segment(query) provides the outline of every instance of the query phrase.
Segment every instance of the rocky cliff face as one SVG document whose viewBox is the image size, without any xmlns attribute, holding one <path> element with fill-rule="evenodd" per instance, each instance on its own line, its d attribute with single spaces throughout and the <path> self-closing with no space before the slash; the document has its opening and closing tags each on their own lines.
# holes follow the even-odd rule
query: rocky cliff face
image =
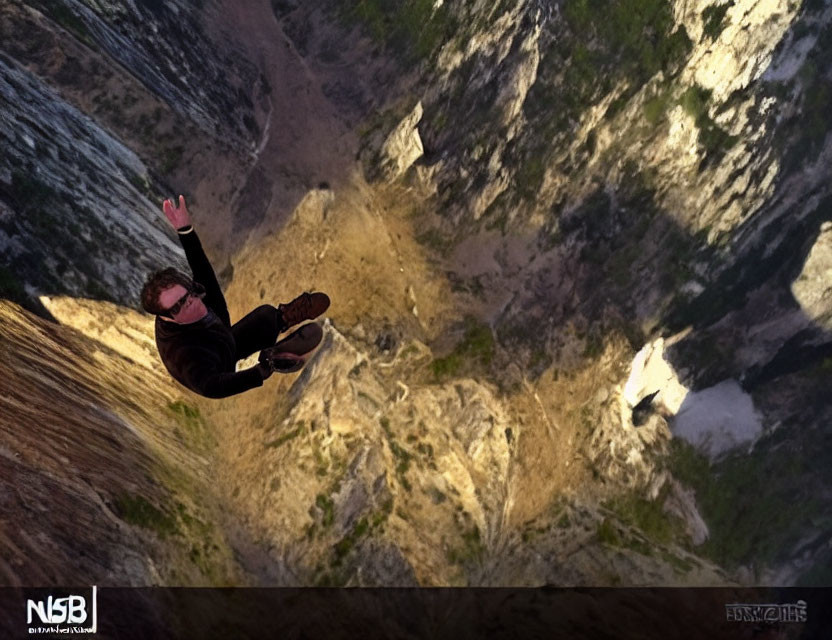
<svg viewBox="0 0 832 640">
<path fill-rule="evenodd" d="M 5 155 L 0 161 L 4 295 L 58 321 L 57 328 L 7 304 L 5 379 L 40 399 L 57 383 L 71 419 L 25 413 L 29 428 L 6 430 L 8 456 L 32 451 L 16 472 L 29 493 L 51 474 L 48 445 L 25 436 L 49 428 L 67 438 L 60 505 L 74 501 L 112 528 L 88 534 L 136 557 L 129 570 L 100 557 L 88 566 L 90 579 L 107 582 L 442 585 L 821 583 L 829 580 L 828 462 L 829 303 L 830 7 L 822 2 L 672 2 L 659 0 L 469 3 L 405 1 L 396 10 L 370 0 L 349 5 L 271 2 L 243 9 L 225 2 L 111 4 L 63 0 L 56 3 L 10 2 L 0 12 L 4 41 L 0 69 Z M 224 281 L 234 319 L 258 304 L 289 299 L 305 288 L 329 291 L 333 299 L 325 342 L 303 373 L 221 402 L 205 402 L 175 387 L 155 363 L 149 322 L 129 312 L 146 271 L 182 259 L 156 211 L 159 198 L 173 189 L 191 194 L 197 225 Z M 97 447 L 68 436 L 79 429 L 110 433 L 110 445 L 135 461 L 108 480 L 95 475 Z M 66 523 L 56 514 L 44 530 L 56 546 L 67 545 Z M 54 341 L 72 343 L 72 371 L 60 371 Z M 4 425 L 17 423 L 24 401 L 2 404 Z M 8 581 L 32 575 L 23 552 Z M 45 375 L 25 354 L 43 343 Z M 37 508 L 21 493 L 20 522 Z M 137 395 L 117 381 L 136 380 Z M 655 391 L 651 405 L 632 409 Z"/>
</svg>

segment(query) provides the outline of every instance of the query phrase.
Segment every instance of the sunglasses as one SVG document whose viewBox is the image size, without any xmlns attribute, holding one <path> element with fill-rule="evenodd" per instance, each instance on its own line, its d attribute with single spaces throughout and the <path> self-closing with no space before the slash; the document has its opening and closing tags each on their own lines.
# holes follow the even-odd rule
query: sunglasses
<svg viewBox="0 0 832 640">
<path fill-rule="evenodd" d="M 177 314 L 180 312 L 190 297 L 204 298 L 206 292 L 205 288 L 199 283 L 192 283 L 186 290 L 185 294 L 176 301 L 171 307 L 167 309 L 163 315 L 173 318 Z"/>
</svg>

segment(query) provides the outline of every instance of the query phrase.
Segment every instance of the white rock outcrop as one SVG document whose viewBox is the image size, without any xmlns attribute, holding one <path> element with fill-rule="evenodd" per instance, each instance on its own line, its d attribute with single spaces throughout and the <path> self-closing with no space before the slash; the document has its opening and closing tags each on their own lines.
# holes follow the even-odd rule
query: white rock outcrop
<svg viewBox="0 0 832 640">
<path fill-rule="evenodd" d="M 417 128 L 423 114 L 423 107 L 419 101 L 409 115 L 403 119 L 395 129 L 388 135 L 381 149 L 381 165 L 388 180 L 394 180 L 404 174 L 424 153 L 424 148 Z"/>
</svg>

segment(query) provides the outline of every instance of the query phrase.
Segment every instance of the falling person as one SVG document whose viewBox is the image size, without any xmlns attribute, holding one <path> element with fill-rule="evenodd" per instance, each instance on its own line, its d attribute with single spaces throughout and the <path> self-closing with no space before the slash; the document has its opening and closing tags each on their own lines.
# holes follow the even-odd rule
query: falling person
<svg viewBox="0 0 832 640">
<path fill-rule="evenodd" d="M 226 303 L 213 269 L 203 250 L 190 219 L 184 197 L 180 195 L 178 207 L 170 200 L 163 201 L 163 213 L 177 232 L 193 275 L 189 277 L 177 269 L 167 268 L 152 274 L 141 291 L 141 303 L 146 312 L 156 315 L 155 330 L 157 347 L 163 363 L 173 378 L 194 392 L 210 398 L 224 398 L 260 386 L 274 372 L 288 373 L 303 368 L 305 357 L 321 342 L 322 328 L 314 323 L 304 325 L 280 342 L 275 342 L 281 333 L 302 322 L 316 318 L 329 308 L 330 300 L 324 292 L 304 293 L 287 304 L 259 306 L 232 326 Z M 236 363 L 260 350 L 259 362 L 250 368 L 236 372 Z"/>
</svg>

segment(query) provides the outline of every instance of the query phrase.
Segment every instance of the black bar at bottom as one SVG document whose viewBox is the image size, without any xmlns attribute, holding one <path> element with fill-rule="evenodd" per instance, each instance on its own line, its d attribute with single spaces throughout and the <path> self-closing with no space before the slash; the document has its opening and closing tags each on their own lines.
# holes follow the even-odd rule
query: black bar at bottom
<svg viewBox="0 0 832 640">
<path fill-rule="evenodd" d="M 564 588 L 516 589 L 512 588 L 418 589 L 380 588 L 372 589 L 264 588 L 97 588 L 97 633 L 31 633 L 31 629 L 50 627 L 39 620 L 27 625 L 27 601 L 41 602 L 73 594 L 73 588 L 64 588 L 0 589 L 0 639 L 69 637 L 121 640 L 143 639 L 212 639 L 235 640 L 277 638 L 283 640 L 357 638 L 364 640 L 421 638 L 459 640 L 479 638 L 511 639 L 628 640 L 735 640 L 746 638 L 757 640 L 832 639 L 832 588 Z M 77 592 L 90 595 L 90 587 L 78 587 Z"/>
</svg>

